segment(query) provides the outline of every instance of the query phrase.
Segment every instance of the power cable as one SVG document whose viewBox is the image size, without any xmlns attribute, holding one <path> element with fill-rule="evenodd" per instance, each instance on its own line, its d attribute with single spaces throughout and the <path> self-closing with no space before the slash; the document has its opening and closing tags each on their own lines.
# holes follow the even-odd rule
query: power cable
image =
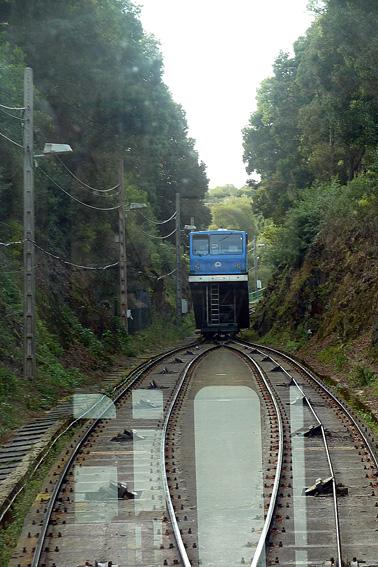
<svg viewBox="0 0 378 567">
<path fill-rule="evenodd" d="M 17 142 L 7 136 L 1 132 L 0 131 L 0 136 L 1 136 L 13 144 L 22 149 L 23 149 L 23 146 Z"/>
<path fill-rule="evenodd" d="M 119 261 L 103 266 L 89 266 L 81 265 L 65 260 L 59 256 L 50 252 L 46 250 L 40 246 L 34 241 L 27 239 L 28 241 L 33 243 L 36 248 L 45 254 L 53 258 L 58 260 L 63 263 L 79 269 L 82 269 L 96 271 L 103 271 L 115 267 L 119 265 Z"/>
<path fill-rule="evenodd" d="M 102 271 L 119 265 L 118 261 L 107 265 L 98 267 L 81 265 L 65 260 L 56 254 L 53 253 L 46 250 L 42 247 L 32 240 L 28 238 L 20 241 L 14 241 L 5 243 L 0 241 L 0 246 L 9 247 L 7 246 L 23 244 L 26 242 L 30 242 L 39 250 L 45 254 L 51 257 L 60 261 L 65 264 L 81 269 L 92 270 L 97 270 Z"/>
<path fill-rule="evenodd" d="M 137 273 L 139 276 L 139 274 L 144 276 L 145 277 L 150 280 L 153 278 L 154 280 L 158 281 L 171 275 L 176 272 L 176 268 L 172 271 L 167 274 L 160 276 L 155 275 L 153 272 L 146 272 L 145 269 L 138 260 L 139 256 L 138 251 L 135 246 L 133 241 L 130 237 L 126 230 L 127 235 L 129 238 L 129 246 L 133 249 L 134 253 L 134 254 L 133 258 L 137 265 L 139 266 L 140 270 L 136 270 L 130 266 L 130 269 Z"/>
<path fill-rule="evenodd" d="M 0 107 L 0 112 L 1 112 L 6 115 L 20 121 L 23 121 L 23 117 L 21 116 L 17 116 L 10 113 Z"/>
<path fill-rule="evenodd" d="M 162 225 L 167 223 L 175 218 L 177 214 L 177 211 L 175 211 L 169 218 L 163 221 L 156 221 L 152 219 L 150 219 L 146 217 L 140 212 L 140 214 L 143 218 L 145 220 L 153 224 L 158 225 Z"/>
<path fill-rule="evenodd" d="M 170 276 L 174 274 L 177 271 L 176 268 L 174 269 L 170 272 L 164 275 L 160 276 L 156 278 L 157 280 L 158 281 L 165 278 Z"/>
<path fill-rule="evenodd" d="M 107 189 L 97 189 L 91 186 L 83 181 L 74 174 L 63 161 L 59 156 L 56 156 L 59 162 L 70 175 L 79 183 L 84 187 L 91 190 L 96 192 L 97 193 L 107 193 L 119 188 L 120 184 L 119 183 L 114 186 Z"/>
<path fill-rule="evenodd" d="M 0 104 L 0 107 L 5 109 L 8 110 L 21 110 L 19 111 L 25 110 L 25 107 L 11 107 L 6 105 Z"/>
<path fill-rule="evenodd" d="M 19 240 L 21 241 L 17 241 L 5 242 L 0 242 L 0 246 L 7 247 L 14 245 L 24 244 L 25 240 Z"/>
<path fill-rule="evenodd" d="M 157 239 L 161 239 L 161 240 L 169 238 L 171 236 L 176 233 L 176 227 L 172 232 L 167 235 L 163 236 L 158 236 L 152 235 L 143 231 L 144 230 L 140 229 L 141 232 L 147 236 L 151 238 Z"/>
<path fill-rule="evenodd" d="M 115 206 L 111 207 L 99 207 L 85 203 L 80 200 L 71 194 L 67 191 L 56 181 L 42 168 L 40 166 L 37 171 L 41 171 L 54 185 L 73 200 L 84 206 L 95 210 L 104 211 L 110 211 L 119 209 L 122 207 L 122 203 Z"/>
</svg>

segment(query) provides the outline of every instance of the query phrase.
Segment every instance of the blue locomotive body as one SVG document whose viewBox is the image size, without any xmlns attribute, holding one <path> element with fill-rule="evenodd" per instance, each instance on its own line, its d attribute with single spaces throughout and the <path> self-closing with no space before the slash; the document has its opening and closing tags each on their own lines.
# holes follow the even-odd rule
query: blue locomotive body
<svg viewBox="0 0 378 567">
<path fill-rule="evenodd" d="M 230 230 L 219 230 L 217 231 L 208 231 L 194 232 L 190 233 L 190 275 L 231 274 L 248 274 L 247 259 L 247 233 L 242 231 Z"/>
<path fill-rule="evenodd" d="M 221 230 L 198 231 L 190 233 L 190 269 L 189 282 L 192 295 L 196 324 L 203 334 L 207 336 L 234 334 L 241 328 L 247 328 L 249 324 L 247 247 L 248 239 L 247 233 L 243 231 L 219 229 Z"/>
</svg>

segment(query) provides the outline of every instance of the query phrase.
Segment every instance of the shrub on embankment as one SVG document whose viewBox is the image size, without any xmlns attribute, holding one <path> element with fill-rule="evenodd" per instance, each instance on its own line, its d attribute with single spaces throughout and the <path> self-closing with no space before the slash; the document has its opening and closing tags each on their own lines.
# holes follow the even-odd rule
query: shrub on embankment
<svg viewBox="0 0 378 567">
<path fill-rule="evenodd" d="M 378 309 L 378 225 L 376 221 L 378 212 L 377 177 L 373 175 L 363 175 L 344 186 L 335 182 L 306 190 L 296 205 L 290 209 L 283 224 L 272 231 L 270 226 L 270 238 L 265 255 L 275 267 L 275 274 L 271 281 L 264 300 L 254 318 L 253 327 L 260 335 L 286 328 L 298 337 L 316 336 L 322 339 L 331 334 L 344 343 L 369 333 L 371 350 L 378 346 L 378 331 L 376 324 Z"/>
<path fill-rule="evenodd" d="M 174 320 L 173 296 L 175 256 L 175 192 L 182 192 L 181 221 L 184 226 L 194 214 L 198 228 L 209 224 L 209 212 L 202 202 L 208 183 L 204 164 L 199 160 L 194 141 L 189 135 L 184 111 L 173 99 L 163 79 L 163 60 L 157 42 L 143 30 L 137 6 L 130 0 L 87 1 L 81 0 L 60 2 L 12 0 L 0 3 L 0 64 L 1 104 L 17 108 L 22 107 L 24 67 L 33 67 L 35 153 L 40 154 L 46 141 L 69 143 L 74 153 L 62 157 L 63 163 L 54 159 L 40 159 L 34 170 L 35 210 L 37 333 L 38 379 L 32 384 L 25 384 L 23 377 L 23 329 L 22 306 L 23 272 L 23 179 L 22 116 L 18 110 L 0 113 L 0 131 L 8 136 L 0 140 L 0 434 L 26 416 L 52 405 L 60 397 L 79 385 L 90 382 L 95 389 L 113 354 L 138 352 L 144 339 L 124 336 L 119 319 L 119 291 L 118 196 L 119 166 L 123 159 L 126 210 L 134 201 L 147 206 L 127 213 L 128 285 L 130 310 L 155 309 L 165 322 Z M 153 327 L 151 334 L 166 336 L 167 325 L 163 324 L 159 332 Z M 86 270 L 76 269 L 73 264 L 90 268 Z"/>
<path fill-rule="evenodd" d="M 354 390 L 362 389 L 366 398 L 375 399 L 378 393 L 378 209 L 377 176 L 372 173 L 362 175 L 343 187 L 335 182 L 305 191 L 296 205 L 288 212 L 284 223 L 275 230 L 269 227 L 270 240 L 264 253 L 276 269 L 264 297 L 252 319 L 252 328 L 263 341 L 279 345 L 289 350 L 295 350 L 320 372 L 337 376 L 345 385 Z"/>
</svg>

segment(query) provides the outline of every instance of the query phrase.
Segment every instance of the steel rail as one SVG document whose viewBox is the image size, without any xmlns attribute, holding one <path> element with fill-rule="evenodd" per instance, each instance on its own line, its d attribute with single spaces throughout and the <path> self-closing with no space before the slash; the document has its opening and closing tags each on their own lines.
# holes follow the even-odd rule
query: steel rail
<svg viewBox="0 0 378 567">
<path fill-rule="evenodd" d="M 338 563 L 339 567 L 343 565 L 342 559 L 341 540 L 341 536 L 339 515 L 337 497 L 337 491 L 335 475 L 328 444 L 326 439 L 325 430 L 322 422 L 314 409 L 310 399 L 308 398 L 303 389 L 295 378 L 274 359 L 270 357 L 272 362 L 280 368 L 291 380 L 302 396 L 302 400 L 305 400 L 308 407 L 320 427 L 325 452 L 332 481 L 332 490 L 334 513 L 336 536 L 336 542 Z M 264 356 L 264 352 L 257 348 L 256 350 Z"/>
<path fill-rule="evenodd" d="M 179 394 L 187 377 L 188 373 L 192 366 L 205 356 L 211 351 L 220 347 L 218 345 L 209 348 L 204 352 L 201 353 L 186 366 L 182 373 L 181 377 L 176 386 L 165 417 L 162 429 L 160 449 L 160 457 L 161 473 L 164 493 L 168 512 L 172 526 L 182 564 L 186 567 L 192 567 L 181 535 L 171 497 L 168 484 L 166 465 L 166 459 L 165 455 L 166 451 L 166 438 L 169 422 Z"/>
<path fill-rule="evenodd" d="M 287 354 L 272 347 L 262 346 L 255 343 L 249 343 L 243 340 L 240 344 L 253 348 L 260 354 L 265 355 L 265 351 L 274 353 L 291 362 L 294 366 L 298 368 L 330 397 L 347 416 L 359 433 L 368 449 L 373 460 L 378 469 L 378 462 L 370 443 L 359 424 L 347 407 L 309 370 L 299 362 Z M 342 567 L 341 533 L 337 500 L 337 491 L 335 475 L 323 424 L 317 415 L 310 401 L 295 378 L 274 359 L 270 357 L 273 363 L 279 366 L 282 370 L 293 382 L 302 395 L 320 427 L 328 464 L 332 479 L 333 502 L 335 519 L 336 537 L 336 541 L 338 557 L 338 565 Z"/>
<path fill-rule="evenodd" d="M 106 394 L 102 394 L 98 399 L 79 416 L 70 421 L 56 436 L 54 436 L 52 441 L 34 465 L 28 477 L 32 477 L 43 463 L 51 451 L 60 439 L 81 420 L 85 418 L 86 415 L 96 409 L 97 405 L 101 407 L 102 401 L 109 400 L 110 402 L 105 409 L 104 412 L 108 410 L 112 402 Z M 14 493 L 4 509 L 1 510 L 0 515 L 0 525 L 8 511 L 9 511 L 14 502 L 24 489 L 26 484 L 24 482 L 21 487 Z M 111 390 L 114 394 L 119 387 L 125 386 L 125 382 L 128 382 L 132 373 L 125 379 Z M 144 362 L 136 368 L 133 372 L 137 372 L 148 363 Z"/>
<path fill-rule="evenodd" d="M 43 551 L 43 547 L 46 539 L 49 523 L 64 480 L 76 457 L 78 452 L 88 437 L 90 435 L 109 407 L 108 405 L 102 412 L 99 417 L 94 419 L 74 448 L 59 477 L 50 498 L 43 521 L 38 539 L 34 551 L 31 567 L 38 567 Z M 198 341 L 185 346 L 181 346 L 154 357 L 143 363 L 131 372 L 131 374 L 117 387 L 113 391 L 119 390 L 111 402 L 116 403 L 142 375 L 167 357 L 180 351 L 198 344 Z M 74 424 L 72 422 L 67 430 Z"/>
<path fill-rule="evenodd" d="M 346 405 L 308 369 L 298 361 L 287 354 L 272 347 L 263 346 L 255 343 L 250 343 L 246 341 L 241 341 L 241 343 L 252 348 L 263 349 L 274 353 L 289 361 L 299 368 L 300 368 L 302 372 L 319 386 L 339 407 L 348 417 L 362 438 L 370 453 L 372 459 L 377 469 L 378 469 L 378 459 L 372 446 L 371 443 L 363 431 L 361 426 Z"/>
<path fill-rule="evenodd" d="M 251 567 L 265 567 L 265 550 L 270 527 L 272 522 L 274 510 L 276 506 L 279 487 L 282 472 L 283 456 L 283 424 L 280 410 L 277 403 L 276 396 L 264 372 L 257 362 L 248 354 L 230 346 L 223 345 L 241 354 L 250 361 L 257 371 L 264 383 L 271 397 L 276 412 L 278 423 L 279 447 L 278 452 L 276 472 L 272 490 L 272 493 L 267 514 L 261 534 L 251 563 Z M 244 345 L 237 340 L 232 341 L 236 344 Z"/>
</svg>

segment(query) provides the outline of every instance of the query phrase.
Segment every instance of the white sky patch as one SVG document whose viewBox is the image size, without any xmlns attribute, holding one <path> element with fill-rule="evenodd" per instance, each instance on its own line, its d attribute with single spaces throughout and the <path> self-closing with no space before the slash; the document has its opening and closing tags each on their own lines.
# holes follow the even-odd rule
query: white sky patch
<svg viewBox="0 0 378 567">
<path fill-rule="evenodd" d="M 251 112 L 256 108 L 255 97 L 257 87 L 263 79 L 272 74 L 272 64 L 280 50 L 291 50 L 293 42 L 310 26 L 313 16 L 306 10 L 307 0 L 220 0 L 140 0 L 142 22 L 146 32 L 153 33 L 160 42 L 165 64 L 164 80 L 169 87 L 175 100 L 183 106 L 187 116 L 190 135 L 196 139 L 200 159 L 206 163 L 210 187 L 230 183 L 240 186 L 244 185 L 247 177 L 242 158 L 242 128 L 246 126 Z"/>
</svg>

